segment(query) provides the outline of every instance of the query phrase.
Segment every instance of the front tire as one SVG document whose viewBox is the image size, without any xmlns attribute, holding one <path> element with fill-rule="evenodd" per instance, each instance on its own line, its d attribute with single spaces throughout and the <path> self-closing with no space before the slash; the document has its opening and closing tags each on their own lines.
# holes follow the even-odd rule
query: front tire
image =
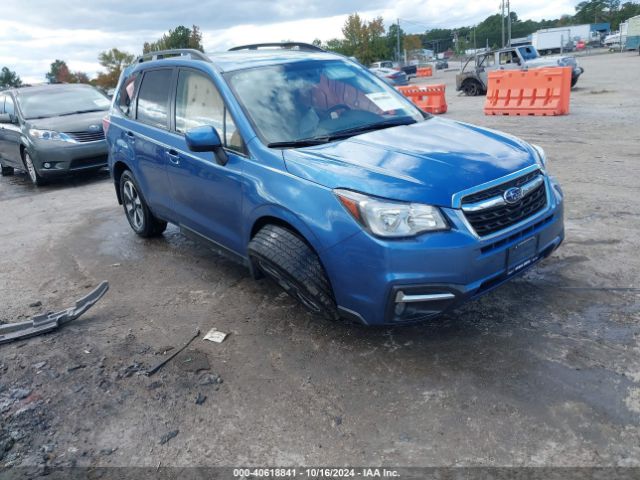
<svg viewBox="0 0 640 480">
<path fill-rule="evenodd" d="M 167 227 L 167 222 L 157 219 L 150 211 L 131 172 L 127 170 L 121 174 L 120 183 L 120 190 L 122 202 L 128 222 L 135 233 L 142 237 L 152 237 L 161 235 Z"/>
<path fill-rule="evenodd" d="M 339 315 L 329 281 L 317 255 L 309 245 L 300 237 L 288 229 L 275 225 L 266 225 L 253 238 L 248 246 L 249 256 L 254 266 L 277 283 L 291 296 L 312 312 L 331 320 L 337 320 Z"/>
<path fill-rule="evenodd" d="M 477 96 L 482 94 L 483 90 L 481 85 L 478 81 L 474 80 L 467 80 L 462 87 L 463 92 L 468 96 Z"/>
<path fill-rule="evenodd" d="M 25 150 L 23 153 L 23 158 L 26 170 L 33 185 L 37 186 L 41 186 L 46 183 L 42 176 L 38 172 L 28 151 Z"/>
</svg>

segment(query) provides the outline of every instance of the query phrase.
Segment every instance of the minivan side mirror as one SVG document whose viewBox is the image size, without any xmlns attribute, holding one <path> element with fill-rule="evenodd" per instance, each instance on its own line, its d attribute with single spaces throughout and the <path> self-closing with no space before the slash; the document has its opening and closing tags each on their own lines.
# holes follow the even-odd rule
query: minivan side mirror
<svg viewBox="0 0 640 480">
<path fill-rule="evenodd" d="M 228 158 L 224 150 L 222 142 L 215 128 L 209 125 L 205 125 L 189 129 L 185 134 L 185 140 L 189 149 L 194 152 L 213 152 L 215 156 L 217 163 L 221 165 L 226 165 Z"/>
<path fill-rule="evenodd" d="M 8 113 L 4 113 L 0 114 L 0 124 L 9 124 L 13 123 L 13 119 L 11 115 Z"/>
</svg>

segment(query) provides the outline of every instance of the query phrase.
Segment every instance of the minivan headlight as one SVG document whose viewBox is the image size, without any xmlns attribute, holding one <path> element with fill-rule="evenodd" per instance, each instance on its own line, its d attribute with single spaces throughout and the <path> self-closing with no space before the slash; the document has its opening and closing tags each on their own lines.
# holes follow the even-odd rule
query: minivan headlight
<svg viewBox="0 0 640 480">
<path fill-rule="evenodd" d="M 33 138 L 44 140 L 61 141 L 74 143 L 74 140 L 66 134 L 55 131 L 38 129 L 29 129 L 29 135 Z"/>
<path fill-rule="evenodd" d="M 356 220 L 373 234 L 377 236 L 398 238 L 415 236 L 423 232 L 449 230 L 449 225 L 438 207 L 424 204 L 401 202 L 382 199 L 343 189 L 336 189 L 334 192 L 342 204 Z"/>
<path fill-rule="evenodd" d="M 547 158 L 545 152 L 542 147 L 533 144 L 531 145 L 536 152 L 537 156 L 537 163 L 540 165 L 542 169 L 546 171 L 547 165 Z"/>
</svg>

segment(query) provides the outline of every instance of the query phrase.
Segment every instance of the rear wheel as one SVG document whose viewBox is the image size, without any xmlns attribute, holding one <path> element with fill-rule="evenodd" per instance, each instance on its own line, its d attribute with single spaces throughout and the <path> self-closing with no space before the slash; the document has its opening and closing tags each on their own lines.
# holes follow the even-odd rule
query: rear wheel
<svg viewBox="0 0 640 480">
<path fill-rule="evenodd" d="M 14 174 L 14 168 L 9 166 L 0 165 L 0 174 L 3 176 L 10 176 Z"/>
<path fill-rule="evenodd" d="M 466 80 L 463 84 L 462 89 L 464 93 L 468 96 L 477 96 L 482 94 L 483 90 L 482 85 L 476 80 Z"/>
<path fill-rule="evenodd" d="M 25 150 L 23 153 L 23 158 L 26 170 L 29 176 L 32 183 L 37 186 L 41 186 L 46 183 L 44 179 L 40 175 L 37 171 L 35 167 L 32 159 L 29 153 Z"/>
<path fill-rule="evenodd" d="M 131 172 L 127 170 L 121 174 L 120 183 L 120 189 L 121 197 L 126 216 L 132 229 L 137 234 L 142 237 L 150 237 L 157 236 L 163 233 L 167 226 L 167 222 L 158 219 L 152 214 L 140 192 Z"/>
<path fill-rule="evenodd" d="M 275 225 L 266 225 L 253 237 L 248 247 L 250 259 L 257 268 L 277 283 L 290 295 L 312 312 L 331 320 L 337 320 L 339 316 L 329 281 L 317 255 L 309 245 L 297 235 L 288 229 Z"/>
</svg>

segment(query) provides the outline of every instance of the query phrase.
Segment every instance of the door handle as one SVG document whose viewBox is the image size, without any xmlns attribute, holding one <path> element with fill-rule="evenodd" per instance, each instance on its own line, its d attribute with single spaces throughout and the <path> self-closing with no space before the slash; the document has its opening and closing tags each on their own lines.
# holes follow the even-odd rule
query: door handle
<svg viewBox="0 0 640 480">
<path fill-rule="evenodd" d="M 133 132 L 129 131 L 127 131 L 126 134 L 127 137 L 130 142 L 134 142 L 135 140 L 135 136 Z"/>
<path fill-rule="evenodd" d="M 170 162 L 176 165 L 180 164 L 180 159 L 179 155 L 177 151 L 173 149 L 171 149 L 166 152 L 166 154 Z"/>
</svg>

